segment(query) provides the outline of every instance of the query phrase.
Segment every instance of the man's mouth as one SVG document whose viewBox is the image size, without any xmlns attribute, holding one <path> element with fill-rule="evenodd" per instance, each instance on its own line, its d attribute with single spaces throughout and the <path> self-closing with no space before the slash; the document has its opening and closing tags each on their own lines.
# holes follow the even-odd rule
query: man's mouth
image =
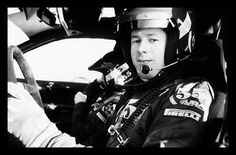
<svg viewBox="0 0 236 155">
<path fill-rule="evenodd" d="M 136 61 L 140 64 L 147 64 L 151 62 L 152 60 L 143 59 L 139 59 Z"/>
</svg>

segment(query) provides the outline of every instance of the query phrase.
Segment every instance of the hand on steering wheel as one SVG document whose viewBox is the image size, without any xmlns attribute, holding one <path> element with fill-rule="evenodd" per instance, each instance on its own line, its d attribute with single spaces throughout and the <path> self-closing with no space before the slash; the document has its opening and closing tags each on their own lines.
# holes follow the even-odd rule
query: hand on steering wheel
<svg viewBox="0 0 236 155">
<path fill-rule="evenodd" d="M 34 99 L 39 105 L 42 109 L 44 109 L 42 101 L 37 84 L 30 67 L 27 62 L 23 55 L 22 51 L 16 46 L 9 46 L 8 49 L 8 82 L 12 82 L 17 83 L 15 72 L 13 64 L 13 60 L 14 58 L 17 62 L 21 70 L 21 71 L 25 78 L 27 82 L 27 84 L 23 84 Z"/>
</svg>

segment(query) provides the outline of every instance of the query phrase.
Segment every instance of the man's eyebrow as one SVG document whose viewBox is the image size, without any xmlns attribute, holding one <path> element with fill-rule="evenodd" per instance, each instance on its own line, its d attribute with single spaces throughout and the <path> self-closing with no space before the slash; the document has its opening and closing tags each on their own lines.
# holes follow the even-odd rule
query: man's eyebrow
<svg viewBox="0 0 236 155">
<path fill-rule="evenodd" d="M 158 34 L 152 33 L 148 33 L 144 35 L 151 37 L 149 36 L 160 36 Z M 133 34 L 130 36 L 133 38 L 139 38 L 139 35 Z"/>
<path fill-rule="evenodd" d="M 152 33 L 149 33 L 145 35 L 149 36 L 160 36 L 158 34 Z"/>
<path fill-rule="evenodd" d="M 139 38 L 139 36 L 137 35 L 131 35 L 131 38 Z"/>
<path fill-rule="evenodd" d="M 132 34 L 131 35 L 131 39 L 138 39 L 142 37 L 140 34 L 136 33 Z"/>
</svg>

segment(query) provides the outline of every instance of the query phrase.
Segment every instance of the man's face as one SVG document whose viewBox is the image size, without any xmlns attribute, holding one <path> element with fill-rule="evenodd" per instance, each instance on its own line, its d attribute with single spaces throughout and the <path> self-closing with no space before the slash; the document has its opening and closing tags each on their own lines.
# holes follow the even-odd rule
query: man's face
<svg viewBox="0 0 236 155">
<path fill-rule="evenodd" d="M 166 44 L 167 36 L 165 32 L 161 29 L 156 28 L 152 28 L 146 29 L 148 28 L 144 29 L 141 29 L 132 31 L 131 36 L 131 55 L 132 61 L 134 65 L 139 76 L 145 81 L 155 77 L 159 72 L 160 68 L 164 66 L 164 55 Z M 141 72 L 142 68 L 145 64 L 146 65 L 152 70 L 145 74 Z"/>
</svg>

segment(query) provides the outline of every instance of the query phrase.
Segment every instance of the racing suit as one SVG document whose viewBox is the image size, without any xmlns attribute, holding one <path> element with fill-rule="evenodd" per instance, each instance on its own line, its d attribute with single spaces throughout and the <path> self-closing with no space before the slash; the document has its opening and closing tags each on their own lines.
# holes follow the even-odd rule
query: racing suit
<svg viewBox="0 0 236 155">
<path fill-rule="evenodd" d="M 191 147 L 204 145 L 203 144 L 204 139 L 201 139 L 205 128 L 204 124 L 207 120 L 210 106 L 214 98 L 214 92 L 209 82 L 202 78 L 195 77 L 195 78 L 182 79 L 174 80 L 163 85 L 161 85 L 155 82 L 151 82 L 137 87 L 128 88 L 123 96 L 117 104 L 115 110 L 105 123 L 97 117 L 96 112 L 88 116 L 85 110 L 82 110 L 89 106 L 83 103 L 76 105 L 73 115 L 72 128 L 77 129 L 77 131 L 87 125 L 86 131 L 82 132 L 77 132 L 75 136 L 79 143 L 86 145 L 91 145 L 95 147 Z M 97 132 L 86 136 L 86 133 L 92 130 L 96 130 Z M 127 124 L 126 122 L 132 122 Z"/>
</svg>

